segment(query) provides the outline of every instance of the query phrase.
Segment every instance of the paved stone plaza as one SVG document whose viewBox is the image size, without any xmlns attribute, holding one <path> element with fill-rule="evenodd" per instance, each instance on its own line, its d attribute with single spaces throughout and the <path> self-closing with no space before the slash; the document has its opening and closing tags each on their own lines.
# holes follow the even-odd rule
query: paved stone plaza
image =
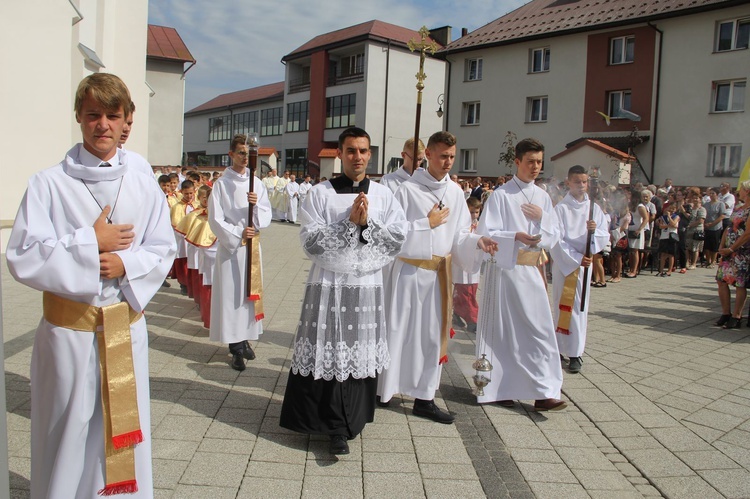
<svg viewBox="0 0 750 499">
<path fill-rule="evenodd" d="M 193 301 L 180 295 L 177 285 L 161 290 L 146 311 L 149 326 L 155 494 L 157 498 L 357 498 L 459 498 L 500 497 L 523 498 L 750 497 L 750 328 L 728 331 L 711 326 L 719 314 L 713 270 L 699 269 L 664 279 L 649 273 L 592 291 L 589 336 L 582 374 L 566 374 L 562 392 L 570 407 L 558 413 L 532 413 L 529 401 L 513 409 L 477 405 L 470 389 L 475 335 L 457 331 L 437 402 L 457 415 L 456 425 L 442 425 L 411 416 L 411 401 L 396 398 L 389 409 L 377 409 L 375 419 L 351 445 L 351 454 L 337 459 L 327 453 L 328 439 L 295 434 L 277 426 L 291 357 L 291 348 L 309 263 L 300 249 L 297 226 L 275 223 L 263 233 L 266 330 L 256 348 L 257 357 L 242 374 L 230 369 L 226 346 L 209 342 Z M 11 497 L 28 497 L 30 467 L 29 438 L 29 369 L 34 331 L 41 312 L 41 294 L 12 281 L 3 259 L 2 283 Z"/>
</svg>

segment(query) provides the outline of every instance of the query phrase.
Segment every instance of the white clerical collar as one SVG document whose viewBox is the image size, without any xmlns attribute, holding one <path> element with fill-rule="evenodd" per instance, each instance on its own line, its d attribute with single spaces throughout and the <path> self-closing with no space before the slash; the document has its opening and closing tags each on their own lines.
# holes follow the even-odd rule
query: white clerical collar
<svg viewBox="0 0 750 499">
<path fill-rule="evenodd" d="M 578 201 L 569 191 L 566 196 L 566 197 L 570 199 L 571 202 L 576 204 L 578 205 L 582 205 L 587 203 L 589 199 L 587 193 L 584 193 L 584 197 L 582 201 Z"/>
<path fill-rule="evenodd" d="M 243 174 L 241 174 L 236 171 L 231 167 L 227 167 L 225 174 L 229 174 L 229 176 L 242 180 L 245 180 L 249 179 L 249 168 L 245 168 L 245 170 Z"/>
<path fill-rule="evenodd" d="M 526 182 L 522 180 L 516 175 L 513 176 L 514 181 L 518 184 L 521 189 L 530 186 L 534 184 L 534 183 L 533 179 L 531 182 Z"/>
<path fill-rule="evenodd" d="M 78 155 L 78 159 L 79 163 L 86 167 L 98 167 L 104 164 L 108 163 L 110 167 L 120 166 L 120 153 L 121 149 L 118 148 L 112 158 L 106 161 L 103 160 L 95 156 L 91 153 L 81 145 Z"/>
</svg>

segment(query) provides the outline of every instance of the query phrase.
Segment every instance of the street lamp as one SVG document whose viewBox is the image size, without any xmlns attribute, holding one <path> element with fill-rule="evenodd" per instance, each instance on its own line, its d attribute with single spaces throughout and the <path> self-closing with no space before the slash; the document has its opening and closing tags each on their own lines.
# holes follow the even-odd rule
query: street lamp
<svg viewBox="0 0 750 499">
<path fill-rule="evenodd" d="M 444 114 L 442 106 L 443 106 L 444 102 L 444 94 L 440 94 L 437 98 L 437 101 L 439 105 L 438 111 L 437 109 L 436 113 L 438 117 L 438 118 L 442 118 Z"/>
</svg>

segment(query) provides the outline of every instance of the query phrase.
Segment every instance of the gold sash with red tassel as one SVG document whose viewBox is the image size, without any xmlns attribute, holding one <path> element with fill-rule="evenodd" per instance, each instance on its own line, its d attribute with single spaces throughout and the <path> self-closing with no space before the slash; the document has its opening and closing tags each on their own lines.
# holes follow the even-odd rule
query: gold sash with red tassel
<svg viewBox="0 0 750 499">
<path fill-rule="evenodd" d="M 559 309 L 559 314 L 556 332 L 566 335 L 570 335 L 570 324 L 572 316 L 572 308 L 574 304 L 575 297 L 578 281 L 578 277 L 580 268 L 577 268 L 565 278 L 563 289 L 558 307 Z"/>
<path fill-rule="evenodd" d="M 142 318 L 142 313 L 134 311 L 126 301 L 103 307 L 97 307 L 69 300 L 49 292 L 43 292 L 44 319 L 51 324 L 59 327 L 96 334 L 99 354 L 102 408 L 105 443 L 105 488 L 98 493 L 105 496 L 123 493 L 132 493 L 138 490 L 135 473 L 135 463 L 134 446 L 143 441 L 143 435 L 140 427 L 130 331 L 130 325 Z"/>
<path fill-rule="evenodd" d="M 440 351 L 439 364 L 447 363 L 448 359 L 447 353 L 448 345 L 448 339 L 453 337 L 455 333 L 451 326 L 452 321 L 453 303 L 451 261 L 451 255 L 443 257 L 433 255 L 432 260 L 426 260 L 403 258 L 398 258 L 403 262 L 416 267 L 437 272 L 441 296 L 442 307 L 441 314 L 442 325 L 441 330 L 441 346 Z"/>
<path fill-rule="evenodd" d="M 254 302 L 255 314 L 255 321 L 263 320 L 264 316 L 262 294 L 263 289 L 262 280 L 262 269 L 260 251 L 259 232 L 251 239 L 251 251 L 252 253 L 250 291 L 250 295 L 249 300 Z M 247 242 L 243 240 L 243 246 Z"/>
</svg>

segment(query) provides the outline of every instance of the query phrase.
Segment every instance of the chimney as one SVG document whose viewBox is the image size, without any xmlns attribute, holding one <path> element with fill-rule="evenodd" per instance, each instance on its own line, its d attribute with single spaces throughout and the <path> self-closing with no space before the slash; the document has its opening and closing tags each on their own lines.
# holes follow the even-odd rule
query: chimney
<svg viewBox="0 0 750 499">
<path fill-rule="evenodd" d="M 468 29 L 464 27 L 464 28 L 461 29 L 461 37 L 463 37 L 467 35 L 468 33 Z"/>
<path fill-rule="evenodd" d="M 447 46 L 451 41 L 451 34 L 452 26 L 445 26 L 443 27 L 435 28 L 430 30 L 430 37 L 438 43 L 443 46 Z"/>
</svg>

